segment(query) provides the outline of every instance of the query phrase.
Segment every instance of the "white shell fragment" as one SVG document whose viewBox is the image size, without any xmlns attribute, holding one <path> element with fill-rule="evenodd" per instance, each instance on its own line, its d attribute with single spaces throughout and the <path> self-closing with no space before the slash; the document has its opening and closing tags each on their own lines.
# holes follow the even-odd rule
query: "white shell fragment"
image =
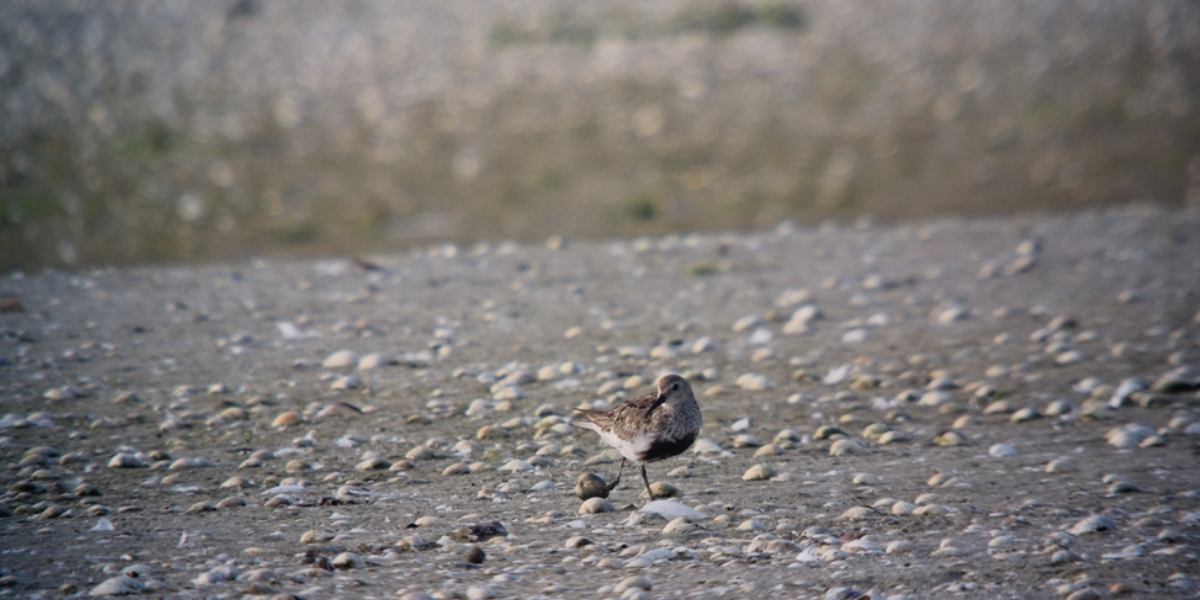
<svg viewBox="0 0 1200 600">
<path fill-rule="evenodd" d="M 1072 534 L 1075 535 L 1112 531 L 1116 529 L 1117 525 L 1112 519 L 1104 515 L 1093 515 L 1079 521 L 1067 531 Z"/>
<path fill-rule="evenodd" d="M 703 520 L 709 518 L 706 514 L 700 511 L 677 502 L 666 500 L 657 500 L 646 503 L 640 510 L 642 513 L 658 515 L 669 520 L 680 518 L 689 519 L 695 521 Z"/>
</svg>

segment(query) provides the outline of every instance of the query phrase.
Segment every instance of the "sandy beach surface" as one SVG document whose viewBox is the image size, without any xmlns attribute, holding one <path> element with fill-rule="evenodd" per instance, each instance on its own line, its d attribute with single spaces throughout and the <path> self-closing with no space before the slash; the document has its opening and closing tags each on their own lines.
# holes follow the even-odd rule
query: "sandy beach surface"
<svg viewBox="0 0 1200 600">
<path fill-rule="evenodd" d="M 604 242 L 497 243 L 369 257 L 6 275 L 0 282 L 0 597 L 49 598 L 127 594 L 173 598 L 1030 598 L 1197 598 L 1200 542 L 1200 211 L 1138 206 L 1067 214 L 803 228 L 786 226 L 755 234 L 701 234 Z M 671 497 L 647 506 L 639 478 L 630 476 L 606 499 L 580 501 L 574 488 L 584 473 L 613 477 L 619 462 L 594 433 L 571 425 L 573 407 L 603 408 L 648 391 L 664 372 L 689 378 L 704 411 L 704 428 L 696 445 L 680 457 L 649 466 L 650 480 Z"/>
</svg>

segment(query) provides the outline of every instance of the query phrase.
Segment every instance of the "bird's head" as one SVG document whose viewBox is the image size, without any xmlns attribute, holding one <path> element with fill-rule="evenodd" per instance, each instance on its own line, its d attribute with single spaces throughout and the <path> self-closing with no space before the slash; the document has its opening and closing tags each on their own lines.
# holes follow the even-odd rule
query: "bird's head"
<svg viewBox="0 0 1200 600">
<path fill-rule="evenodd" d="M 680 376 L 675 374 L 669 374 L 660 378 L 657 385 L 658 391 L 657 397 L 646 412 L 646 416 L 650 415 L 660 406 L 665 403 L 677 402 L 686 398 L 691 394 L 691 389 L 687 380 Z"/>
</svg>

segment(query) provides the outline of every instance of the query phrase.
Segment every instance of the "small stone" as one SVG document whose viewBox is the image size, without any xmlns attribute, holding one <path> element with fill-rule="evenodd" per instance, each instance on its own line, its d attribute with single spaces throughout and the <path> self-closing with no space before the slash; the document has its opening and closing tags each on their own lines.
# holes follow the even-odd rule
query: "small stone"
<svg viewBox="0 0 1200 600">
<path fill-rule="evenodd" d="M 1094 515 L 1079 521 L 1067 531 L 1074 535 L 1079 535 L 1091 533 L 1111 531 L 1116 530 L 1116 523 L 1110 518 L 1104 515 Z"/>
<path fill-rule="evenodd" d="M 533 471 L 535 468 L 530 462 L 517 459 L 509 461 L 497 469 L 502 472 L 508 472 L 515 473 Z"/>
<path fill-rule="evenodd" d="M 343 368 L 357 365 L 358 357 L 355 353 L 349 350 L 341 350 L 331 354 L 323 360 L 322 366 L 326 368 Z"/>
<path fill-rule="evenodd" d="M 343 552 L 334 557 L 330 564 L 335 568 L 340 569 L 361 569 L 367 566 L 364 558 L 356 553 L 350 552 Z"/>
<path fill-rule="evenodd" d="M 741 478 L 745 481 L 755 481 L 768 480 L 777 474 L 774 469 L 768 465 L 762 464 L 757 464 L 748 469 Z"/>
<path fill-rule="evenodd" d="M 486 554 L 484 550 L 477 545 L 473 545 L 468 552 L 465 558 L 465 562 L 472 564 L 483 564 L 486 558 Z"/>
<path fill-rule="evenodd" d="M 191 515 L 206 512 L 213 512 L 218 510 L 218 507 L 214 504 L 210 502 L 198 502 L 193 504 L 185 510 L 185 514 Z"/>
<path fill-rule="evenodd" d="M 598 497 L 593 497 L 583 502 L 578 511 L 581 514 L 595 514 L 609 512 L 615 510 L 613 505 L 609 501 L 604 498 Z"/>
<path fill-rule="evenodd" d="M 370 353 L 359 358 L 357 364 L 357 370 L 364 371 L 378 368 L 388 363 L 381 353 Z"/>
<path fill-rule="evenodd" d="M 289 411 L 281 414 L 274 419 L 271 426 L 275 428 L 281 429 L 301 424 L 303 420 L 302 416 L 298 413 L 293 411 Z"/>
<path fill-rule="evenodd" d="M 224 499 L 217 503 L 216 507 L 219 509 L 223 509 L 241 507 L 245 506 L 246 502 L 242 497 L 232 496 Z"/>
<path fill-rule="evenodd" d="M 448 466 L 442 471 L 442 475 L 444 476 L 463 475 L 471 472 L 469 467 L 466 463 L 458 462 Z"/>
<path fill-rule="evenodd" d="M 870 454 L 870 450 L 853 440 L 849 439 L 838 439 L 831 446 L 829 452 L 830 456 L 842 456 L 865 455 Z"/>
<path fill-rule="evenodd" d="M 89 596 L 121 596 L 141 593 L 145 588 L 144 582 L 136 578 L 123 575 L 111 578 L 100 583 L 89 591 Z"/>
<path fill-rule="evenodd" d="M 108 466 L 112 468 L 143 468 L 148 466 L 147 462 L 137 455 L 130 453 L 118 453 L 109 461 Z"/>
<path fill-rule="evenodd" d="M 669 521 L 664 527 L 662 531 L 663 535 L 674 535 L 694 533 L 701 530 L 701 527 L 691 522 L 688 518 L 680 517 Z"/>
<path fill-rule="evenodd" d="M 381 458 L 376 457 L 362 461 L 355 466 L 355 471 L 365 471 L 386 470 L 391 467 L 391 462 Z"/>
<path fill-rule="evenodd" d="M 621 594 L 627 590 L 632 589 L 639 589 L 649 591 L 652 589 L 652 583 L 649 578 L 642 576 L 632 576 L 624 579 L 617 584 L 613 591 L 614 593 Z"/>
<path fill-rule="evenodd" d="M 739 377 L 734 383 L 744 390 L 751 391 L 763 391 L 770 390 L 773 386 L 770 380 L 766 377 L 762 375 L 751 373 L 746 373 Z"/>
</svg>

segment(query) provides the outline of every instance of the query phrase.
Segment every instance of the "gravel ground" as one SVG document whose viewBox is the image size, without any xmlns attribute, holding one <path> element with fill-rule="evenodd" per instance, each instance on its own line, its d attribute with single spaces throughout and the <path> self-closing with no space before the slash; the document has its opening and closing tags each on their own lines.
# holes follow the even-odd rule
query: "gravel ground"
<svg viewBox="0 0 1200 600">
<path fill-rule="evenodd" d="M 432 248 L 406 255 L 319 261 L 256 260 L 245 264 L 9 275 L 0 286 L 1 399 L 0 594 L 11 597 L 64 597 L 129 591 L 155 597 L 728 598 L 980 597 L 1009 598 L 1195 597 L 1200 514 L 1196 348 L 1200 325 L 1200 212 L 1138 207 L 1070 215 L 778 230 L 755 235 L 697 235 L 615 242 Z M 705 428 L 692 452 L 650 467 L 651 479 L 678 496 L 642 510 L 641 481 L 631 476 L 607 499 L 580 503 L 574 484 L 586 472 L 611 478 L 618 465 L 592 432 L 571 427 L 570 408 L 608 406 L 645 391 L 666 371 L 690 378 L 705 413 Z"/>
</svg>

